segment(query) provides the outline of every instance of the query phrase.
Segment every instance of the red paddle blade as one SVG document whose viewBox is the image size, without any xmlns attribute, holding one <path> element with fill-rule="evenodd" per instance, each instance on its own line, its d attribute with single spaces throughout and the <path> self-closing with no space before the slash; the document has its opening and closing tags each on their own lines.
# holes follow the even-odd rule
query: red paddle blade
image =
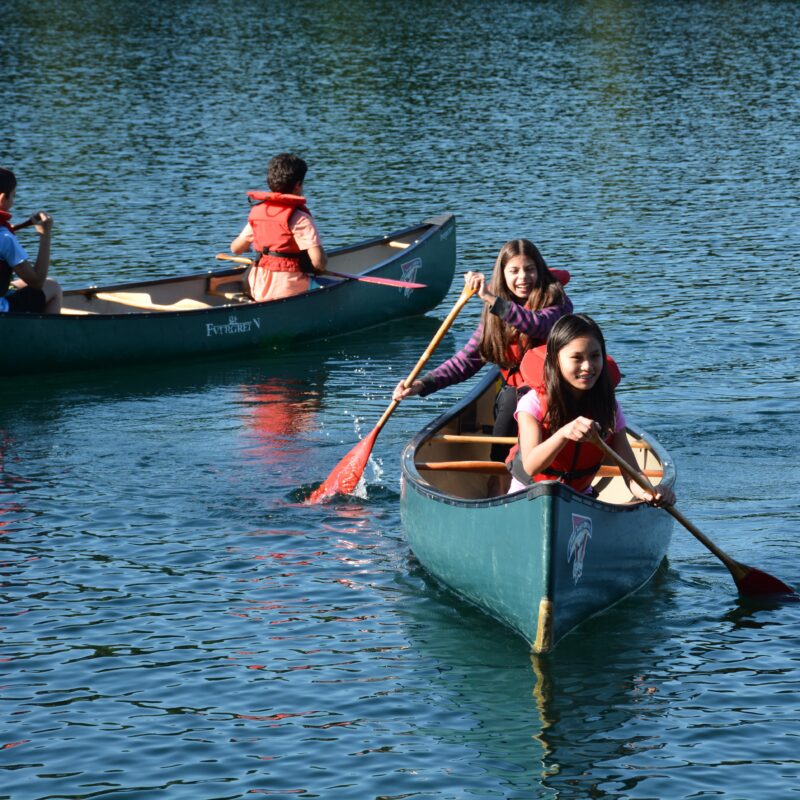
<svg viewBox="0 0 800 800">
<path fill-rule="evenodd" d="M 350 494 L 358 484 L 368 461 L 378 433 L 377 427 L 366 437 L 353 447 L 334 469 L 327 478 L 310 496 L 306 502 L 308 504 L 317 504 L 336 494 Z"/>
<path fill-rule="evenodd" d="M 777 578 L 769 574 L 755 568 L 748 568 L 744 575 L 736 579 L 736 584 L 740 594 L 747 596 L 770 595 L 795 595 L 794 590 Z"/>
</svg>

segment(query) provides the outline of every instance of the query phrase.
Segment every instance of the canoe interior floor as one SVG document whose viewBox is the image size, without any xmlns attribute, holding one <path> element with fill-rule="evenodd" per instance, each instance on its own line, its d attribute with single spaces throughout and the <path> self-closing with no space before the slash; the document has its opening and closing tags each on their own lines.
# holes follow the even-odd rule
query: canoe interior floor
<svg viewBox="0 0 800 800">
<path fill-rule="evenodd" d="M 65 292 L 61 315 L 96 315 L 203 310 L 219 307 L 240 305 L 252 302 L 244 293 L 243 278 L 245 272 L 243 268 L 234 274 L 215 276 L 199 276 L 195 279 L 146 285 L 133 285 L 129 287 L 105 290 L 100 288 Z"/>
</svg>

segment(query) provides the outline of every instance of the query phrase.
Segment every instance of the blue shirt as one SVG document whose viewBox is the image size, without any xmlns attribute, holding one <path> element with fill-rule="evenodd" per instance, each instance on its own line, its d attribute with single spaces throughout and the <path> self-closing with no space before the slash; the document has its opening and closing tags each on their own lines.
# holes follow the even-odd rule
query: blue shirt
<svg viewBox="0 0 800 800">
<path fill-rule="evenodd" d="M 27 254 L 20 244 L 14 233 L 3 226 L 0 226 L 0 260 L 4 261 L 13 269 L 22 262 L 30 260 Z M 9 309 L 7 297 L 0 297 L 0 313 L 7 313 Z"/>
<path fill-rule="evenodd" d="M 0 260 L 4 261 L 13 269 L 23 261 L 30 261 L 29 257 L 25 250 L 23 249 L 14 233 L 4 227 L 0 227 Z"/>
</svg>

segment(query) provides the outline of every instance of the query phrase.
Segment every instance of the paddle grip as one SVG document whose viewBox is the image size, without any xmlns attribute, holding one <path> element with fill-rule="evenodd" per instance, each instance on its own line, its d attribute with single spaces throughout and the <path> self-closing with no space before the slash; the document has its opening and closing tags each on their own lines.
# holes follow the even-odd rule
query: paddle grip
<svg viewBox="0 0 800 800">
<path fill-rule="evenodd" d="M 223 253 L 219 253 L 221 254 L 217 254 L 216 259 L 219 260 L 229 261 L 250 266 L 254 263 L 252 259 L 244 257 L 234 256 Z"/>
<path fill-rule="evenodd" d="M 19 223 L 12 226 L 13 233 L 17 231 L 36 224 L 39 220 L 39 212 L 33 214 L 27 219 Z"/>
</svg>

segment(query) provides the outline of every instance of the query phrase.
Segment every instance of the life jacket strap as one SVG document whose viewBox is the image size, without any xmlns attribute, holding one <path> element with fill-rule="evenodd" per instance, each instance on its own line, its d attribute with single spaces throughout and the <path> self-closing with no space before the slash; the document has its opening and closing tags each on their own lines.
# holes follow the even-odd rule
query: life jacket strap
<svg viewBox="0 0 800 800">
<path fill-rule="evenodd" d="M 564 471 L 555 469 L 548 467 L 541 470 L 541 473 L 567 483 L 589 475 L 593 475 L 597 470 L 599 465 L 595 465 L 578 470 Z M 521 452 L 517 446 L 516 451 L 511 459 L 506 464 L 508 470 L 514 478 L 524 485 L 531 485 L 534 479 L 525 471 L 522 460 Z"/>
<path fill-rule="evenodd" d="M 262 249 L 262 255 L 296 260 L 300 261 L 302 258 L 302 252 L 282 252 L 271 250 L 266 247 Z"/>
</svg>

